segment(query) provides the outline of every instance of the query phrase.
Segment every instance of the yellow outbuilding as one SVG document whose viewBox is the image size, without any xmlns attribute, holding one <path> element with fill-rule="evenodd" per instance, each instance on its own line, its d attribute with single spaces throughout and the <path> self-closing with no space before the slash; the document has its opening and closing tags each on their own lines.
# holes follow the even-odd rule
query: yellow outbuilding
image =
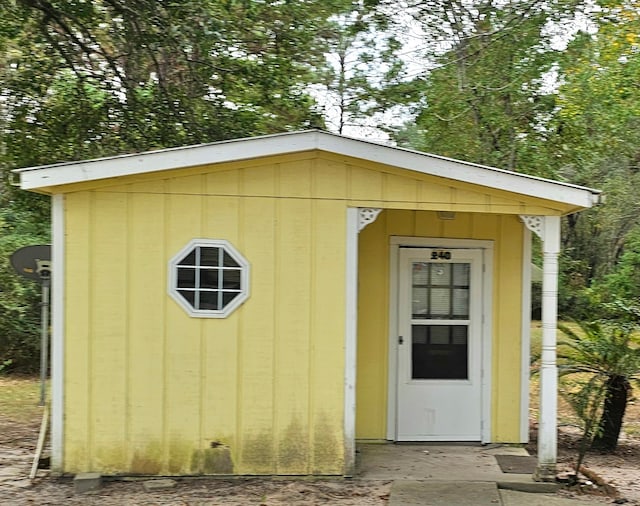
<svg viewBox="0 0 640 506">
<path fill-rule="evenodd" d="M 17 170 L 22 188 L 52 195 L 53 210 L 52 464 L 54 471 L 68 473 L 179 475 L 217 474 L 348 475 L 353 472 L 356 440 L 395 441 L 463 441 L 521 443 L 528 438 L 528 403 L 531 233 L 541 236 L 544 254 L 543 348 L 539 470 L 543 475 L 555 466 L 555 326 L 560 217 L 596 205 L 599 193 L 590 189 L 318 131 L 304 131 Z"/>
</svg>

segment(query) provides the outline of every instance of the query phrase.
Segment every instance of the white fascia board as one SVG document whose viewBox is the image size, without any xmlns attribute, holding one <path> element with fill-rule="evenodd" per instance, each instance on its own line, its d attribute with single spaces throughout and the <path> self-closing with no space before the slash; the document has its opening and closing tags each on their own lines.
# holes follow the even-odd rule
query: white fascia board
<svg viewBox="0 0 640 506">
<path fill-rule="evenodd" d="M 586 208 L 591 207 L 599 202 L 599 191 L 593 189 L 509 171 L 401 148 L 385 146 L 380 144 L 364 141 L 353 142 L 353 139 L 330 134 L 320 137 L 318 149 L 410 170 L 425 174 L 512 192 L 533 197 L 570 204 Z"/>
<path fill-rule="evenodd" d="M 98 159 L 13 170 L 20 175 L 20 187 L 26 190 L 118 177 L 191 167 L 282 154 L 313 150 L 317 144 L 315 138 L 319 132 L 308 131 L 295 134 L 277 134 L 266 136 L 169 149 Z"/>
<path fill-rule="evenodd" d="M 592 189 L 438 156 L 320 131 L 302 131 L 219 142 L 194 146 L 167 149 L 138 154 L 15 170 L 20 176 L 20 188 L 27 190 L 88 181 L 168 170 L 315 150 L 366 160 L 430 175 L 577 206 L 583 208 L 593 207 L 599 200 L 599 192 Z"/>
</svg>

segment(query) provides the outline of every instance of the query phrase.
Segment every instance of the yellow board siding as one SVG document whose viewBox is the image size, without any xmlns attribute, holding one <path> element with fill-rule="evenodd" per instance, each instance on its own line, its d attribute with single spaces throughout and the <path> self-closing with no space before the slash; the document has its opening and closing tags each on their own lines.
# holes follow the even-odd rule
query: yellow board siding
<svg viewBox="0 0 640 506">
<path fill-rule="evenodd" d="M 343 470 L 346 211 L 349 206 L 385 207 L 386 211 L 360 234 L 360 283 L 357 406 L 357 437 L 382 439 L 385 435 L 387 364 L 389 235 L 408 235 L 487 239 L 497 242 L 494 275 L 494 352 L 505 367 L 494 364 L 493 437 L 507 442 L 516 438 L 518 420 L 512 406 L 518 402 L 519 307 L 522 228 L 515 214 L 559 214 L 548 202 L 343 157 L 304 153 L 65 186 L 66 243 L 64 471 L 155 474 L 341 474 Z M 193 238 L 228 239 L 251 264 L 250 298 L 224 319 L 191 318 L 167 294 L 167 262 Z M 437 220 L 434 209 L 450 209 L 458 212 L 455 221 Z"/>
<path fill-rule="evenodd" d="M 219 197 L 183 195 L 184 181 L 167 180 L 163 185 L 167 193 L 83 192 L 66 195 L 67 265 L 65 424 L 65 471 L 98 470 L 106 474 L 129 473 L 152 474 L 339 474 L 343 472 L 344 284 L 345 262 L 345 208 L 338 202 L 291 199 Z M 166 293 L 168 260 L 192 238 L 228 239 L 251 262 L 250 298 L 226 319 L 190 318 Z M 210 186 L 211 180 L 198 176 L 188 184 Z M 256 181 L 236 178 L 237 185 L 254 185 Z"/>
<path fill-rule="evenodd" d="M 375 222 L 365 228 L 359 235 L 359 273 L 358 348 L 356 436 L 361 439 L 385 439 L 387 414 L 389 303 L 389 258 L 389 241 L 391 236 L 437 237 L 494 241 L 493 290 L 492 382 L 492 404 L 491 409 L 492 441 L 520 442 L 519 409 L 513 408 L 520 405 L 521 301 L 522 225 L 516 216 L 458 213 L 454 220 L 440 220 L 433 211 L 384 210 Z"/>
<path fill-rule="evenodd" d="M 287 198 L 320 198 L 340 200 L 353 207 L 381 207 L 394 209 L 451 210 L 466 212 L 545 215 L 557 215 L 571 208 L 560 203 L 481 186 L 364 161 L 320 152 L 310 152 L 301 154 L 267 157 L 263 159 L 227 163 L 132 176 L 68 185 L 64 191 L 78 191 L 93 190 L 111 192 L 134 192 L 149 193 L 150 185 L 156 185 L 159 179 L 168 178 L 176 182 L 168 191 L 191 195 L 202 195 L 202 187 L 194 183 L 200 175 L 206 175 L 207 180 L 213 183 L 207 187 L 208 196 L 245 196 Z M 280 180 L 287 181 L 286 185 L 279 184 Z"/>
</svg>

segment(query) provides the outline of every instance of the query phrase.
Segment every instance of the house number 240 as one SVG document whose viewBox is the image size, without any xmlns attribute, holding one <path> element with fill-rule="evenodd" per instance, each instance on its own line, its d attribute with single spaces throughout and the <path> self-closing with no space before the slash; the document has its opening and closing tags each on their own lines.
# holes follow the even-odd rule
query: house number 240
<svg viewBox="0 0 640 506">
<path fill-rule="evenodd" d="M 446 260 L 450 260 L 452 256 L 450 251 L 435 251 L 431 252 L 431 259 L 434 260 L 442 260 L 442 259 Z"/>
</svg>

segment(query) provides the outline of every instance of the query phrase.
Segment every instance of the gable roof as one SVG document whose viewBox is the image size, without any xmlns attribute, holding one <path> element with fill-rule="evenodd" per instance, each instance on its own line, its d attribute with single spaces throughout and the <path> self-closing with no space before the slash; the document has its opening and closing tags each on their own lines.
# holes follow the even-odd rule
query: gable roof
<svg viewBox="0 0 640 506">
<path fill-rule="evenodd" d="M 600 202 L 600 191 L 593 189 L 425 153 L 316 130 L 269 135 L 225 141 L 89 160 L 16 169 L 12 172 L 19 174 L 21 189 L 51 192 L 52 187 L 63 185 L 131 175 L 165 171 L 197 166 L 318 150 L 383 164 L 421 173 L 562 203 L 581 208 L 588 208 Z"/>
</svg>

